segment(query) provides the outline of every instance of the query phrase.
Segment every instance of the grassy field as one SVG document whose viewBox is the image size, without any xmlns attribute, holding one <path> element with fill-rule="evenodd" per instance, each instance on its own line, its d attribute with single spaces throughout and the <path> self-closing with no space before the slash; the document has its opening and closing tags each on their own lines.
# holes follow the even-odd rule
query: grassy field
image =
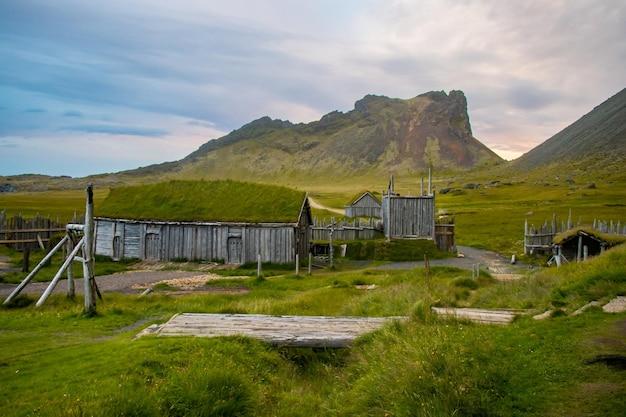
<svg viewBox="0 0 626 417">
<path fill-rule="evenodd" d="M 0 273 L 0 282 L 9 283 L 19 283 L 29 274 L 21 271 L 23 261 L 23 253 L 10 249 L 2 245 L 0 247 L 0 254 L 8 258 L 9 262 L 16 271 L 3 273 Z M 134 265 L 138 260 L 113 261 L 107 257 L 96 256 L 95 272 L 96 276 L 106 275 L 126 271 Z M 62 253 L 59 250 L 52 258 L 49 264 L 41 268 L 37 275 L 33 278 L 33 282 L 49 281 L 53 278 L 64 260 Z M 42 260 L 45 255 L 42 251 L 38 250 L 30 253 L 30 272 Z M 75 278 L 82 278 L 83 275 L 82 264 L 75 262 L 72 266 L 72 270 Z"/>
<path fill-rule="evenodd" d="M 65 190 L 63 191 L 31 192 L 7 193 L 0 193 L 0 211 L 4 210 L 7 215 L 15 215 L 20 214 L 26 217 L 30 217 L 38 214 L 49 216 L 54 219 L 58 218 L 62 222 L 70 221 L 75 213 L 80 216 L 84 213 L 85 207 L 85 194 L 84 190 Z M 97 208 L 109 193 L 109 188 L 96 188 L 94 191 L 94 203 Z"/>
<path fill-rule="evenodd" d="M 516 283 L 498 283 L 486 274 L 474 282 L 468 272 L 450 268 L 434 268 L 427 282 L 423 270 L 398 271 L 364 270 L 319 273 L 307 278 L 288 275 L 259 280 L 254 278 L 236 282 L 251 290 L 243 295 L 138 296 L 106 294 L 96 317 L 82 317 L 80 304 L 55 295 L 41 310 L 23 301 L 20 308 L 0 309 L 0 378 L 3 394 L 0 403 L 0 413 L 5 416 L 47 415 L 52 416 L 184 416 L 304 416 L 317 415 L 340 416 L 384 415 L 391 416 L 529 416 L 621 416 L 626 405 L 626 382 L 622 372 L 603 363 L 588 364 L 584 362 L 602 354 L 626 354 L 626 315 L 607 315 L 596 308 L 574 318 L 561 314 L 542 322 L 523 317 L 507 327 L 473 325 L 461 322 L 439 321 L 429 313 L 429 305 L 532 307 L 536 313 L 548 308 L 569 313 L 591 299 L 605 300 L 616 294 L 626 294 L 626 247 L 618 247 L 587 263 L 532 274 Z M 409 315 L 410 321 L 395 323 L 359 340 L 354 348 L 341 350 L 290 349 L 273 348 L 249 339 L 236 337 L 213 339 L 173 338 L 132 339 L 139 329 L 151 323 L 160 322 L 181 311 L 283 314 L 368 315 L 372 316 Z M 364 291 L 354 286 L 365 283 L 377 284 L 376 290 Z M 227 277 L 210 285 L 229 287 Z"/>
</svg>

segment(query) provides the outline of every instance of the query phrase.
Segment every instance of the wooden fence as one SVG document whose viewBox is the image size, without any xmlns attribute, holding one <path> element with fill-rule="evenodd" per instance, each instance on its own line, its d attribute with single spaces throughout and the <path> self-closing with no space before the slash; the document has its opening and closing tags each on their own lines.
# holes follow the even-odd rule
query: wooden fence
<svg viewBox="0 0 626 417">
<path fill-rule="evenodd" d="M 58 233 L 65 231 L 65 224 L 61 224 L 58 219 L 53 220 L 49 217 L 38 215 L 31 218 L 25 218 L 19 215 L 7 216 L 5 212 L 1 210 L 0 215 L 0 243 L 17 250 L 32 249 L 40 246 L 44 246 Z"/>
<path fill-rule="evenodd" d="M 333 240 L 345 241 L 350 240 L 367 240 L 383 238 L 382 226 L 379 220 L 371 218 L 367 220 L 362 220 L 357 218 L 351 221 L 322 221 L 315 218 L 311 227 L 312 241 L 328 241 L 331 229 L 333 233 Z"/>
<path fill-rule="evenodd" d="M 567 220 L 559 220 L 554 213 L 551 221 L 545 220 L 543 224 L 539 226 L 532 224 L 529 225 L 527 220 L 525 221 L 524 234 L 524 254 L 532 254 L 538 252 L 544 253 L 551 250 L 554 238 L 559 233 L 581 226 L 580 220 L 575 224 L 572 220 L 571 209 Z M 612 234 L 626 235 L 626 225 L 619 221 L 615 222 L 612 220 L 609 221 L 594 219 L 591 228 L 596 231 L 603 233 Z"/>
</svg>

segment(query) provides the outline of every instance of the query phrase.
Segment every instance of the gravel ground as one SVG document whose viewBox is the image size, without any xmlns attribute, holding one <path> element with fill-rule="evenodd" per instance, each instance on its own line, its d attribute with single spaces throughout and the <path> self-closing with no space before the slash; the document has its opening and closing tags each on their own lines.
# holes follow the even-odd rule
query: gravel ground
<svg viewBox="0 0 626 417">
<path fill-rule="evenodd" d="M 196 277 L 203 273 L 195 271 L 132 271 L 121 273 L 108 275 L 98 276 L 96 278 L 97 285 L 101 292 L 109 292 L 113 291 L 131 293 L 139 293 L 143 290 L 136 288 L 161 281 L 182 278 Z M 26 286 L 22 293 L 35 294 L 42 294 L 50 282 L 34 282 Z M 13 284 L 0 283 L 0 294 L 4 297 L 8 295 L 17 285 Z M 67 286 L 67 280 L 63 279 L 58 284 L 54 292 L 57 293 L 62 293 L 66 292 Z M 83 279 L 75 279 L 75 287 L 77 293 L 82 293 L 83 287 Z"/>
<path fill-rule="evenodd" d="M 482 269 L 487 268 L 489 272 L 493 274 L 512 275 L 523 274 L 528 267 L 524 264 L 511 265 L 510 260 L 494 252 L 470 247 L 458 246 L 457 248 L 458 252 L 464 254 L 463 258 L 454 258 L 436 259 L 430 260 L 430 266 L 449 266 L 464 269 L 472 269 L 473 264 L 480 263 Z M 395 262 L 379 266 L 375 269 L 411 269 L 424 266 L 424 261 L 416 261 L 414 262 Z"/>
</svg>

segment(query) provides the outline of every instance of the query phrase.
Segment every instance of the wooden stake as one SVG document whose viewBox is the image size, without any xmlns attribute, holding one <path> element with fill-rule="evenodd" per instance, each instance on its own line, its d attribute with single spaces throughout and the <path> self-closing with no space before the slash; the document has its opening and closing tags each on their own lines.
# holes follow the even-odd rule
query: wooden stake
<svg viewBox="0 0 626 417">
<path fill-rule="evenodd" d="M 295 269 L 295 274 L 298 275 L 299 275 L 299 255 L 300 254 L 296 253 L 295 258 L 295 264 L 296 262 Z"/>
<path fill-rule="evenodd" d="M 313 253 L 309 252 L 308 257 L 308 275 L 311 275 L 312 271 L 312 254 Z"/>
<path fill-rule="evenodd" d="M 581 262 L 582 258 L 582 235 L 579 235 L 578 239 L 577 258 L 577 262 Z"/>
<path fill-rule="evenodd" d="M 261 259 L 261 255 L 259 252 L 257 255 L 257 278 L 260 278 L 262 273 L 262 266 Z"/>
<path fill-rule="evenodd" d="M 30 248 L 27 244 L 23 250 L 22 272 L 28 272 L 29 270 L 29 264 Z"/>
<path fill-rule="evenodd" d="M 83 237 L 84 242 L 82 246 L 84 262 L 83 261 L 84 301 L 84 312 L 87 314 L 94 314 L 96 310 L 96 304 L 94 295 L 94 287 L 91 281 L 94 279 L 93 270 L 93 259 L 92 254 L 94 238 L 93 237 L 94 224 L 93 215 L 93 187 L 91 184 L 86 187 L 86 194 L 87 200 L 86 202 L 84 236 Z"/>
<path fill-rule="evenodd" d="M 432 172 L 431 167 L 429 167 L 428 172 L 428 195 L 431 196 L 432 194 Z"/>
<path fill-rule="evenodd" d="M 50 251 L 28 275 L 14 290 L 5 300 L 3 304 L 6 305 L 10 303 L 26 286 L 45 264 L 62 246 L 67 240 L 69 236 L 66 236 Z"/>
<path fill-rule="evenodd" d="M 83 237 L 65 260 L 64 262 L 51 281 L 49 285 L 44 292 L 36 304 L 36 307 L 43 305 L 52 292 L 56 286 L 60 278 L 69 266 L 71 266 L 74 257 L 80 249 L 84 247 L 85 241 Z"/>
<path fill-rule="evenodd" d="M 73 273 L 73 264 L 71 263 L 67 270 L 67 296 L 73 299 L 75 296 L 75 285 Z M 68 256 L 73 250 L 73 242 L 71 238 L 67 242 L 67 250 Z"/>
<path fill-rule="evenodd" d="M 583 261 L 587 261 L 588 255 L 588 247 L 589 246 L 585 245 L 583 247 Z"/>
</svg>

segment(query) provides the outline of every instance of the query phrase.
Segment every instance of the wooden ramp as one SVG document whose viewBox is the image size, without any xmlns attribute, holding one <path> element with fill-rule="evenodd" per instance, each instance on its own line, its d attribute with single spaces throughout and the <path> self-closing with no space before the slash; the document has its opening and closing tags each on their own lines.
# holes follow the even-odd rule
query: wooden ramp
<svg viewBox="0 0 626 417">
<path fill-rule="evenodd" d="M 137 337 L 148 335 L 167 336 L 185 336 L 208 337 L 231 336 L 240 335 L 262 340 L 273 345 L 299 347 L 320 347 L 337 348 L 346 347 L 358 337 L 366 333 L 379 329 L 391 321 L 406 319 L 405 317 L 344 317 L 322 316 L 277 316 L 246 314 L 217 314 L 184 313 L 173 316 L 166 324 L 151 326 L 139 333 Z"/>
<path fill-rule="evenodd" d="M 467 320 L 474 322 L 488 324 L 494 324 L 505 325 L 511 323 L 519 312 L 514 310 L 492 310 L 468 308 L 448 308 L 432 307 L 432 311 L 441 316 Z"/>
</svg>

